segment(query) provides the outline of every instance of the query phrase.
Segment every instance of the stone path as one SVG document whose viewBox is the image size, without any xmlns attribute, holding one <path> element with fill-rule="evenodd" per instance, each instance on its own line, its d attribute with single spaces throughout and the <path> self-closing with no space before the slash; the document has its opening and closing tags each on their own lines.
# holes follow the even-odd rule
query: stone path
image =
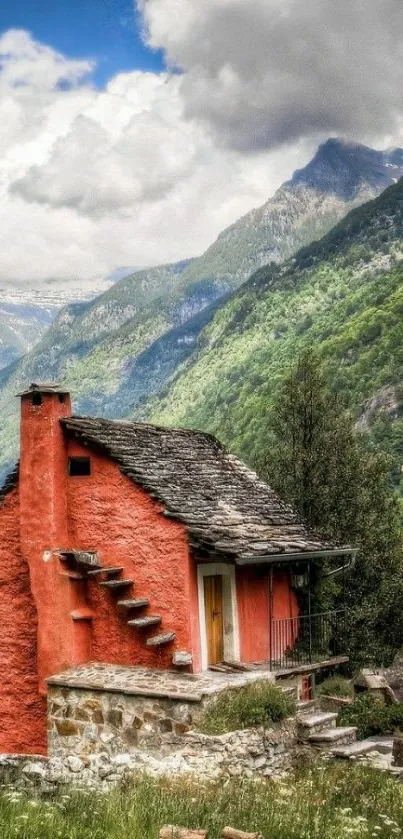
<svg viewBox="0 0 403 839">
<path fill-rule="evenodd" d="M 203 697 L 220 691 L 227 687 L 240 687 L 254 681 L 263 679 L 274 682 L 274 674 L 268 669 L 234 673 L 221 673 L 211 671 L 199 674 L 178 673 L 174 671 L 155 670 L 118 665 L 91 663 L 67 670 L 48 679 L 48 684 L 72 688 L 94 690 L 103 690 L 141 696 L 152 696 L 162 698 L 173 698 L 199 702 Z"/>
</svg>

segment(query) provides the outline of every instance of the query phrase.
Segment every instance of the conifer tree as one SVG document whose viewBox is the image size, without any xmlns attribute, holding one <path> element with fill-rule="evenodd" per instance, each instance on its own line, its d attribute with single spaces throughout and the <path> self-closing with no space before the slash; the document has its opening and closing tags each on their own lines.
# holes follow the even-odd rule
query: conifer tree
<svg viewBox="0 0 403 839">
<path fill-rule="evenodd" d="M 339 396 L 331 390 L 313 351 L 306 351 L 298 360 L 295 367 L 284 381 L 270 418 L 269 446 L 263 461 L 264 477 L 303 517 L 309 526 L 337 543 L 358 548 L 356 562 L 346 579 L 346 604 L 348 608 L 344 644 L 354 666 L 366 662 L 386 664 L 403 644 L 403 559 L 401 519 L 398 499 L 390 484 L 390 464 L 387 457 L 371 445 L 366 435 L 356 432 L 352 418 Z M 318 574 L 318 583 L 315 590 L 316 608 L 329 608 L 330 600 L 336 605 L 339 591 L 320 582 L 324 575 Z"/>
</svg>

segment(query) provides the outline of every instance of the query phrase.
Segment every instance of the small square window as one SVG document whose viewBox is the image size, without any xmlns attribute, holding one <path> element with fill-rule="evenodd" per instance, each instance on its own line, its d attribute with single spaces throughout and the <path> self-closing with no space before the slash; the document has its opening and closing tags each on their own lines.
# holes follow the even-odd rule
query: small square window
<svg viewBox="0 0 403 839">
<path fill-rule="evenodd" d="M 69 457 L 69 476 L 87 476 L 91 475 L 91 462 L 89 457 Z"/>
<path fill-rule="evenodd" d="M 35 406 L 40 406 L 42 403 L 42 395 L 38 392 L 34 392 L 32 396 L 32 404 Z"/>
</svg>

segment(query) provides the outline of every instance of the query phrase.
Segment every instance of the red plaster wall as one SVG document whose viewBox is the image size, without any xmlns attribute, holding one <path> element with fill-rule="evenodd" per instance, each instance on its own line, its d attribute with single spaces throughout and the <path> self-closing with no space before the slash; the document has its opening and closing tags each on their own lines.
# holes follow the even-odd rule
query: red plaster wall
<svg viewBox="0 0 403 839">
<path fill-rule="evenodd" d="M 236 576 L 238 607 L 238 616 L 240 640 L 240 654 L 241 660 L 246 662 L 265 661 L 269 660 L 269 591 L 268 574 L 262 569 L 244 566 L 236 568 Z"/>
<path fill-rule="evenodd" d="M 91 632 L 91 658 L 98 661 L 156 667 L 171 667 L 173 649 L 192 651 L 197 665 L 199 658 L 199 638 L 195 623 L 191 619 L 189 601 L 194 599 L 196 569 L 190 558 L 186 530 L 182 525 L 162 516 L 163 508 L 142 489 L 121 473 L 118 467 L 107 457 L 90 451 L 73 441 L 69 441 L 68 456 L 91 456 L 91 475 L 87 477 L 69 477 L 67 482 L 68 536 L 69 547 L 86 550 L 97 550 L 104 566 L 124 566 L 123 576 L 135 580 L 135 586 L 122 596 L 146 597 L 151 601 L 147 613 L 162 615 L 162 626 L 151 631 L 175 631 L 176 641 L 174 646 L 153 650 L 146 647 L 144 640 L 151 632 L 142 632 L 127 626 L 127 613 L 119 614 L 116 607 L 117 596 L 101 588 L 94 579 L 87 584 L 87 603 L 94 613 Z"/>
<path fill-rule="evenodd" d="M 37 672 L 37 616 L 31 592 L 28 567 L 21 555 L 19 525 L 19 493 L 14 489 L 0 506 L 0 724 L 0 752 L 46 753 L 46 704 L 44 698 L 39 696 Z"/>
<path fill-rule="evenodd" d="M 291 587 L 290 582 L 290 577 L 288 571 L 280 571 L 276 570 L 273 580 L 273 599 L 272 614 L 273 620 L 297 617 L 299 613 L 298 601 L 295 592 Z"/>
<path fill-rule="evenodd" d="M 264 661 L 270 660 L 270 619 L 269 596 L 269 572 L 263 570 L 260 566 L 254 567 L 239 567 L 236 574 L 239 630 L 240 636 L 240 659 L 245 662 Z M 297 617 L 299 613 L 295 592 L 291 589 L 289 573 L 274 569 L 272 585 L 272 620 Z M 297 620 L 294 627 L 290 626 L 290 631 L 282 636 L 285 645 L 292 643 L 292 639 L 297 633 Z M 273 657 L 279 656 L 283 650 L 278 649 L 279 645 L 276 639 L 275 649 L 271 650 Z"/>
</svg>

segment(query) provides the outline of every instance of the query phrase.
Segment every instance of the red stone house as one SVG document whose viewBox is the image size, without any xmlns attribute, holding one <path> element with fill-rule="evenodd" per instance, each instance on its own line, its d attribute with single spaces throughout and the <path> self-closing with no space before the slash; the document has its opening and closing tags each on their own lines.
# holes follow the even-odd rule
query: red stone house
<svg viewBox="0 0 403 839">
<path fill-rule="evenodd" d="M 243 464 L 208 434 L 181 429 L 165 429 L 146 424 L 71 416 L 70 394 L 56 385 L 33 385 L 21 395 L 21 461 L 0 492 L 0 716 L 0 751 L 43 752 L 46 748 L 46 678 L 70 667 L 89 661 L 154 668 L 186 667 L 195 674 L 222 660 L 240 662 L 275 662 L 297 643 L 300 621 L 296 589 L 304 580 L 307 561 L 316 556 L 339 556 L 347 551 L 327 545 L 310 533 L 287 506 Z"/>
</svg>

